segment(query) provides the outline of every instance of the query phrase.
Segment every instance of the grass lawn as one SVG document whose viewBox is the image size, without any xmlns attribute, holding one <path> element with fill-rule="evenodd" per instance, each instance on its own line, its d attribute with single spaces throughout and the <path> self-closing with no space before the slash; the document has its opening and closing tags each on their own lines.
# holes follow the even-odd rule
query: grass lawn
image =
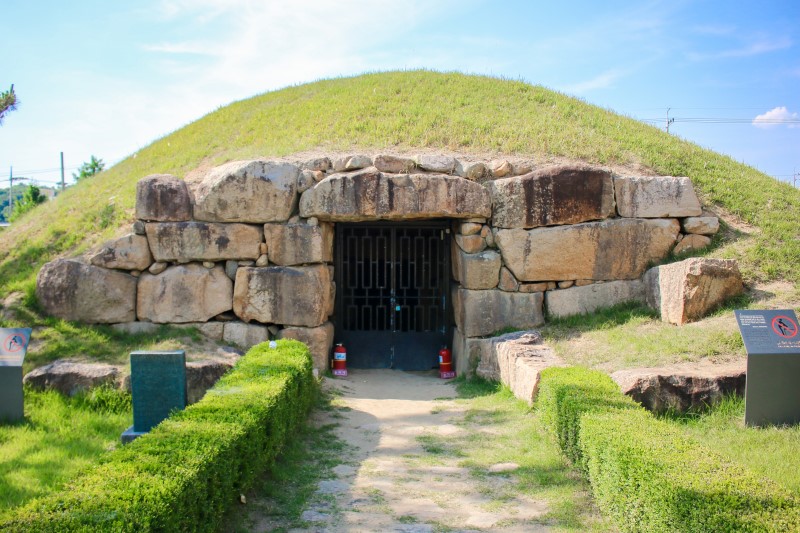
<svg viewBox="0 0 800 533">
<path fill-rule="evenodd" d="M 56 392 L 39 392 L 25 389 L 25 420 L 21 423 L 0 425 L 0 517 L 10 509 L 57 490 L 82 470 L 95 463 L 104 452 L 118 445 L 120 435 L 132 422 L 130 395 L 114 390 L 97 389 L 90 393 L 68 398 Z"/>
<path fill-rule="evenodd" d="M 800 496 L 800 435 L 800 426 L 757 428 L 744 426 L 745 400 L 733 397 L 726 399 L 707 412 L 664 417 L 684 428 L 688 433 L 713 450 L 743 465 L 751 470 L 787 487 Z"/>
</svg>

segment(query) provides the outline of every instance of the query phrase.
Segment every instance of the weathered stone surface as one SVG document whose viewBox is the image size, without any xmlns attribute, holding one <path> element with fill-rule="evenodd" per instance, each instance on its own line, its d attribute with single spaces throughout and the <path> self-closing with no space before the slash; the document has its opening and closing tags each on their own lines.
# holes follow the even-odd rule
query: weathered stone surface
<svg viewBox="0 0 800 533">
<path fill-rule="evenodd" d="M 550 284 L 543 282 L 537 283 L 525 283 L 519 284 L 518 292 L 530 293 L 539 292 L 543 292 L 547 290 L 555 289 L 555 283 L 551 284 L 553 285 L 551 288 Z"/>
<path fill-rule="evenodd" d="M 211 261 L 205 261 L 201 263 L 203 267 L 209 269 L 214 268 L 216 265 L 217 264 Z"/>
<path fill-rule="evenodd" d="M 299 194 L 310 188 L 315 185 L 317 181 L 315 172 L 308 170 L 302 170 L 298 176 L 297 181 L 297 190 Z"/>
<path fill-rule="evenodd" d="M 493 226 L 500 228 L 532 228 L 542 226 L 572 224 L 611 217 L 615 212 L 614 187 L 611 174 L 607 171 L 588 167 L 558 166 L 542 169 L 520 176 L 497 180 L 490 183 L 493 205 Z"/>
<path fill-rule="evenodd" d="M 148 270 L 150 274 L 157 275 L 163 272 L 170 264 L 166 262 L 154 262 L 149 268 Z"/>
<path fill-rule="evenodd" d="M 436 172 L 448 174 L 453 174 L 456 164 L 455 158 L 443 155 L 418 155 L 415 159 L 418 166 L 422 169 L 431 172 Z"/>
<path fill-rule="evenodd" d="M 234 363 L 232 361 L 214 360 L 206 360 L 202 361 L 186 362 L 186 369 L 187 404 L 195 403 L 201 399 L 209 389 L 213 387 L 216 383 L 227 371 L 231 369 Z"/>
<path fill-rule="evenodd" d="M 323 371 L 329 368 L 329 361 L 334 338 L 334 326 L 331 322 L 326 322 L 318 327 L 309 328 L 305 327 L 289 327 L 285 328 L 278 333 L 278 338 L 283 339 L 295 339 L 307 345 L 311 354 L 314 368 Z"/>
<path fill-rule="evenodd" d="M 344 170 L 356 170 L 372 166 L 372 160 L 369 156 L 365 155 L 355 155 L 347 159 Z"/>
<path fill-rule="evenodd" d="M 479 234 L 475 235 L 464 235 L 456 234 L 455 239 L 458 247 L 466 253 L 473 254 L 481 252 L 487 247 L 486 242 Z"/>
<path fill-rule="evenodd" d="M 685 177 L 658 176 L 654 177 L 626 177 L 614 176 L 614 185 L 618 212 L 622 217 L 635 218 L 658 218 L 699 216 L 702 212 L 700 204 L 689 178 Z"/>
<path fill-rule="evenodd" d="M 327 157 L 317 158 L 311 159 L 303 163 L 302 168 L 313 171 L 326 171 L 331 168 L 331 160 Z"/>
<path fill-rule="evenodd" d="M 151 251 L 157 262 L 222 261 L 232 259 L 256 259 L 260 254 L 259 246 L 263 238 L 263 227 L 243 224 L 226 224 L 199 222 L 179 222 L 175 223 L 147 223 L 146 228 L 147 236 Z"/>
<path fill-rule="evenodd" d="M 144 235 L 146 234 L 145 229 L 145 224 L 144 222 L 140 220 L 136 220 L 132 225 L 132 232 L 138 235 Z"/>
<path fill-rule="evenodd" d="M 297 265 L 307 263 L 331 262 L 333 255 L 333 225 L 329 223 L 323 223 L 317 226 L 313 226 L 305 224 L 268 224 L 264 226 L 264 232 L 271 263 L 283 266 Z"/>
<path fill-rule="evenodd" d="M 651 411 L 661 413 L 670 410 L 684 412 L 690 409 L 698 409 L 714 404 L 727 395 L 735 394 L 739 396 L 744 396 L 746 379 L 746 360 L 741 362 L 718 365 L 707 363 L 682 364 L 658 368 L 627 369 L 615 372 L 611 376 L 618 384 L 622 391 Z"/>
<path fill-rule="evenodd" d="M 242 222 L 261 223 L 286 221 L 292 215 L 297 201 L 297 181 L 300 170 L 293 164 L 258 160 L 236 161 L 212 169 L 194 191 L 195 200 L 194 215 L 195 220 L 214 222 Z"/>
<path fill-rule="evenodd" d="M 509 175 L 512 171 L 513 167 L 512 167 L 511 163 L 506 160 L 494 160 L 489 163 L 489 170 L 493 178 L 502 178 Z"/>
<path fill-rule="evenodd" d="M 119 369 L 113 365 L 94 363 L 84 363 L 65 359 L 56 361 L 47 365 L 37 368 L 25 375 L 23 383 L 39 390 L 56 390 L 68 396 L 72 396 L 79 392 L 88 390 L 92 388 L 104 385 L 117 388 L 121 377 Z"/>
<path fill-rule="evenodd" d="M 256 324 L 249 324 L 237 321 L 232 321 L 224 323 L 223 336 L 224 341 L 235 345 L 245 350 L 250 348 L 255 345 L 269 340 L 269 331 L 267 326 Z"/>
<path fill-rule="evenodd" d="M 535 331 L 524 331 L 511 333 L 490 339 L 490 349 L 482 346 L 480 363 L 477 368 L 476 374 L 485 379 L 502 382 L 508 386 L 517 398 L 525 401 L 531 406 L 538 391 L 541 370 L 553 366 L 563 366 L 564 362 L 548 346 L 544 345 L 540 334 Z"/>
<path fill-rule="evenodd" d="M 519 281 L 539 281 L 584 279 L 601 280 L 632 279 L 639 278 L 649 263 L 660 260 L 667 255 L 675 242 L 679 231 L 679 223 L 673 219 L 612 219 L 603 221 L 564 226 L 528 230 L 518 229 L 505 229 L 497 232 L 496 239 L 506 265 Z"/>
<path fill-rule="evenodd" d="M 477 368 L 482 358 L 484 350 L 491 350 L 492 342 L 492 338 L 471 338 L 467 337 L 457 328 L 453 328 L 453 353 L 454 367 L 457 375 L 470 377 L 474 376 Z"/>
<path fill-rule="evenodd" d="M 255 262 L 255 266 L 260 267 L 265 267 L 269 265 L 269 259 L 268 255 L 264 254 L 261 254 Z"/>
<path fill-rule="evenodd" d="M 226 274 L 231 280 L 235 280 L 236 272 L 239 267 L 238 261 L 233 260 L 227 260 L 224 267 Z"/>
<path fill-rule="evenodd" d="M 172 175 L 152 175 L 139 180 L 136 187 L 136 195 L 135 215 L 138 220 L 167 222 L 187 221 L 192 219 L 192 209 L 190 193 L 184 181 Z"/>
<path fill-rule="evenodd" d="M 156 277 L 146 272 L 139 278 L 137 300 L 137 315 L 139 320 L 160 323 L 204 322 L 219 314 L 232 309 L 233 284 L 220 265 L 212 269 L 207 269 L 195 263 L 170 267 Z"/>
<path fill-rule="evenodd" d="M 566 289 L 546 292 L 545 303 L 548 316 L 559 317 L 592 313 L 599 309 L 630 301 L 645 303 L 645 285 L 639 280 L 622 280 L 581 286 L 576 286 Z"/>
<path fill-rule="evenodd" d="M 705 248 L 711 244 L 711 238 L 705 235 L 689 234 L 684 237 L 675 247 L 673 251 L 675 255 L 695 250 L 699 250 Z"/>
<path fill-rule="evenodd" d="M 284 267 L 280 266 L 261 268 L 238 268 L 234 293 L 234 313 L 246 322 L 253 320 L 261 322 L 296 326 L 315 327 L 322 325 L 327 319 L 327 312 L 330 306 L 331 292 L 332 285 L 328 268 L 323 265 L 299 267 Z"/>
<path fill-rule="evenodd" d="M 459 262 L 459 266 L 460 270 L 458 278 L 464 288 L 477 290 L 495 288 L 498 284 L 499 275 L 502 262 L 500 254 L 491 250 L 487 250 L 482 252 L 474 254 L 469 254 L 459 251 L 461 255 Z"/>
<path fill-rule="evenodd" d="M 421 174 L 409 175 L 394 175 L 382 174 L 372 168 L 354 173 L 333 174 L 302 195 L 300 203 L 300 212 L 303 217 L 316 217 L 320 220 L 333 221 L 398 220 L 407 219 L 488 217 L 491 213 L 491 199 L 488 191 L 481 185 L 459 177 Z"/>
<path fill-rule="evenodd" d="M 647 303 L 652 308 L 660 312 L 662 321 L 680 325 L 703 317 L 726 300 L 743 292 L 744 288 L 742 279 L 736 260 L 730 260 L 703 258 L 692 258 L 675 263 L 655 267 L 647 271 L 643 279 L 646 286 Z"/>
<path fill-rule="evenodd" d="M 459 228 L 458 233 L 465 236 L 478 234 L 482 231 L 483 225 L 471 222 L 464 222 L 459 224 Z"/>
<path fill-rule="evenodd" d="M 506 328 L 528 329 L 541 325 L 544 321 L 542 308 L 543 298 L 543 293 L 534 293 L 530 294 L 505 292 L 500 290 L 471 290 L 459 288 L 455 290 L 453 299 L 455 319 L 457 327 L 467 337 L 474 337 L 490 335 Z"/>
<path fill-rule="evenodd" d="M 574 284 L 574 280 L 569 280 L 565 281 L 558 281 L 557 285 L 559 289 L 566 289 L 572 287 Z"/>
<path fill-rule="evenodd" d="M 486 175 L 487 171 L 485 164 L 481 162 L 470 162 L 457 160 L 455 169 L 455 173 L 460 176 L 473 181 L 481 179 Z"/>
<path fill-rule="evenodd" d="M 373 164 L 378 171 L 390 173 L 407 173 L 412 171 L 417 166 L 413 159 L 390 155 L 379 155 L 374 158 Z"/>
<path fill-rule="evenodd" d="M 684 233 L 690 234 L 711 235 L 716 234 L 720 228 L 719 219 L 715 216 L 704 216 L 697 217 L 688 217 L 682 220 L 682 226 Z"/>
<path fill-rule="evenodd" d="M 505 266 L 500 269 L 500 277 L 499 281 L 498 286 L 501 290 L 509 292 L 517 292 L 519 288 L 520 284 L 513 275 Z"/>
<path fill-rule="evenodd" d="M 224 324 L 221 322 L 189 322 L 191 323 L 177 324 L 173 324 L 173 327 L 186 329 L 195 328 L 203 335 L 208 338 L 214 340 L 223 340 L 223 328 Z"/>
<path fill-rule="evenodd" d="M 112 324 L 111 328 L 117 331 L 129 334 L 153 334 L 159 329 L 160 325 L 149 322 L 144 322 L 134 321 L 130 322 Z"/>
<path fill-rule="evenodd" d="M 104 268 L 128 270 L 146 270 L 151 264 L 153 259 L 148 245 L 147 238 L 143 236 L 135 234 L 130 234 L 105 243 L 99 252 L 92 256 L 90 260 L 91 264 Z"/>
<path fill-rule="evenodd" d="M 129 274 L 84 264 L 74 260 L 60 259 L 43 265 L 37 277 L 36 295 L 46 313 L 60 318 L 88 323 L 109 323 L 130 322 L 135 320 L 136 293 L 137 280 Z"/>
</svg>

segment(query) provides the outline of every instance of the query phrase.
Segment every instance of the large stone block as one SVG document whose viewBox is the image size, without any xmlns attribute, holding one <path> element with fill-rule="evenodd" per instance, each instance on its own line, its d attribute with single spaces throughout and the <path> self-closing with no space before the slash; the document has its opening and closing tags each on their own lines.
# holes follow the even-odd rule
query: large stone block
<svg viewBox="0 0 800 533">
<path fill-rule="evenodd" d="M 458 261 L 459 273 L 457 277 L 463 287 L 467 289 L 473 289 L 477 290 L 494 288 L 498 285 L 499 275 L 502 262 L 500 254 L 494 251 L 488 250 L 474 254 L 468 254 L 458 249 L 457 253 L 461 256 Z"/>
<path fill-rule="evenodd" d="M 171 175 L 151 175 L 137 181 L 135 215 L 138 220 L 166 222 L 187 221 L 192 219 L 192 211 L 191 196 L 186 184 L 183 180 Z"/>
<path fill-rule="evenodd" d="M 263 239 L 263 230 L 261 226 L 241 224 L 224 224 L 200 222 L 179 222 L 175 223 L 146 223 L 146 232 L 151 251 L 156 261 L 167 262 L 212 261 L 211 262 L 237 259 L 242 260 L 256 260 L 260 254 L 260 245 Z"/>
<path fill-rule="evenodd" d="M 601 308 L 608 307 L 630 301 L 645 303 L 645 287 L 641 280 L 620 280 L 581 286 L 576 286 L 565 289 L 546 292 L 545 303 L 548 315 L 552 317 L 562 317 L 574 315 L 589 314 Z"/>
<path fill-rule="evenodd" d="M 316 217 L 321 220 L 336 221 L 396 220 L 434 218 L 458 218 L 489 217 L 491 213 L 491 198 L 489 192 L 481 185 L 459 177 L 429 174 L 401 175 L 384 174 L 374 169 L 369 169 L 358 172 L 331 175 L 303 194 L 300 201 L 300 212 L 302 217 Z"/>
<path fill-rule="evenodd" d="M 105 268 L 127 270 L 144 270 L 150 267 L 153 261 L 153 258 L 149 248 L 147 238 L 141 235 L 134 234 L 130 234 L 111 241 L 104 244 L 100 251 L 91 257 L 90 261 L 93 265 Z"/>
<path fill-rule="evenodd" d="M 84 264 L 74 260 L 60 259 L 43 265 L 37 277 L 36 295 L 46 313 L 63 319 L 91 323 L 109 323 L 130 322 L 136 319 L 136 307 L 137 279 L 129 274 Z"/>
<path fill-rule="evenodd" d="M 295 326 L 316 327 L 321 325 L 326 321 L 331 297 L 331 281 L 329 268 L 323 265 L 298 267 L 240 267 L 237 271 L 234 293 L 234 313 L 246 322 L 253 320 L 260 322 Z"/>
<path fill-rule="evenodd" d="M 96 387 L 104 386 L 118 388 L 121 383 L 121 374 L 118 368 L 112 365 L 97 363 L 86 363 L 77 361 L 62 359 L 37 368 L 25 375 L 23 383 L 37 390 L 56 390 L 67 396 L 72 396 L 80 392 L 84 392 Z"/>
<path fill-rule="evenodd" d="M 516 229 L 504 229 L 497 232 L 496 239 L 506 265 L 519 281 L 582 280 L 601 280 L 634 279 L 640 277 L 649 263 L 663 259 L 668 254 L 675 242 L 680 229 L 679 221 L 672 219 L 612 219 L 603 221 L 548 228 L 538 228 L 530 230 Z"/>
<path fill-rule="evenodd" d="M 535 331 L 524 331 L 511 333 L 485 340 L 489 342 L 487 348 L 485 343 L 481 352 L 481 359 L 476 372 L 478 376 L 488 380 L 499 381 L 507 385 L 515 396 L 531 405 L 538 391 L 541 371 L 552 366 L 563 366 L 564 362 L 547 346 L 543 342 L 540 334 Z"/>
<path fill-rule="evenodd" d="M 543 302 L 543 293 L 512 293 L 499 290 L 471 290 L 459 288 L 454 291 L 454 309 L 456 324 L 459 330 L 467 337 L 477 337 L 490 335 L 507 328 L 528 329 L 541 325 L 544 321 L 542 306 Z"/>
<path fill-rule="evenodd" d="M 467 337 L 457 328 L 453 328 L 453 357 L 456 374 L 460 376 L 472 377 L 476 375 L 476 370 L 483 357 L 486 350 L 491 350 L 492 342 L 492 338 L 471 338 Z"/>
<path fill-rule="evenodd" d="M 631 397 L 649 410 L 660 413 L 672 410 L 682 412 L 692 409 L 706 408 L 718 402 L 728 395 L 744 396 L 746 380 L 746 361 L 723 364 L 696 363 L 675 365 L 666 367 L 629 369 L 614 372 L 611 376 L 619 385 L 623 393 Z"/>
<path fill-rule="evenodd" d="M 281 330 L 278 334 L 278 339 L 295 339 L 307 345 L 311 354 L 314 368 L 323 371 L 329 368 L 329 361 L 334 338 L 334 326 L 331 322 L 326 322 L 320 326 L 311 328 L 305 327 L 288 327 Z"/>
<path fill-rule="evenodd" d="M 270 261 L 280 266 L 288 266 L 309 263 L 332 262 L 333 252 L 333 225 L 328 223 L 321 223 L 318 227 L 305 224 L 265 224 L 264 231 Z"/>
<path fill-rule="evenodd" d="M 224 323 L 223 334 L 223 340 L 227 343 L 233 344 L 245 350 L 251 349 L 251 347 L 269 340 L 269 331 L 267 326 L 256 324 L 249 324 L 237 321 L 233 321 Z"/>
<path fill-rule="evenodd" d="M 195 220 L 218 222 L 246 222 L 255 223 L 280 222 L 288 220 L 295 208 L 297 199 L 297 181 L 301 169 L 292 164 L 262 160 L 235 161 L 212 169 L 194 191 L 195 200 L 194 215 Z"/>
<path fill-rule="evenodd" d="M 662 321 L 680 325 L 703 317 L 726 300 L 743 292 L 744 286 L 737 262 L 733 260 L 702 258 L 692 258 L 679 262 L 655 267 L 647 271 L 644 277 L 647 293 L 647 304 L 660 313 Z"/>
<path fill-rule="evenodd" d="M 656 176 L 646 177 L 623 177 L 615 176 L 614 183 L 618 213 L 623 217 L 634 218 L 651 218 L 692 217 L 701 215 L 702 209 L 691 182 L 687 177 Z"/>
<path fill-rule="evenodd" d="M 196 263 L 179 265 L 168 268 L 158 276 L 144 273 L 139 277 L 137 300 L 137 313 L 139 320 L 161 323 L 177 323 L 204 322 L 219 314 L 231 310 L 232 304 L 233 284 L 221 266 L 208 269 Z"/>
<path fill-rule="evenodd" d="M 611 174 L 607 171 L 586 167 L 557 166 L 538 170 L 522 176 L 496 180 L 490 184 L 493 206 L 492 218 L 494 227 L 503 228 L 530 228 L 553 225 L 572 224 L 611 217 L 615 214 L 614 186 Z"/>
</svg>

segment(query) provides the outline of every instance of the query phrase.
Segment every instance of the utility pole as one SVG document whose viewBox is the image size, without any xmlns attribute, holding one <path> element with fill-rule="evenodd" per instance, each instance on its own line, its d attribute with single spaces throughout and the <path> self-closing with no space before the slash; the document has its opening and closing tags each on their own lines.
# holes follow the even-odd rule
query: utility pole
<svg viewBox="0 0 800 533">
<path fill-rule="evenodd" d="M 13 178 L 13 166 L 10 167 L 9 184 L 9 189 L 8 193 L 9 201 L 9 217 L 13 210 L 13 196 L 12 192 L 13 186 L 14 181 L 20 181 L 28 179 L 24 177 Z"/>
<path fill-rule="evenodd" d="M 800 183 L 800 172 L 796 172 L 793 177 L 793 185 L 796 187 L 798 187 L 798 183 Z"/>
<path fill-rule="evenodd" d="M 65 182 L 64 161 L 64 156 L 63 152 L 64 151 L 60 152 L 60 160 L 61 182 L 61 192 L 63 192 L 65 188 Z"/>
<path fill-rule="evenodd" d="M 671 108 L 667 108 L 666 117 L 666 124 L 665 129 L 666 127 L 666 133 L 669 133 L 669 128 L 670 124 L 674 122 L 675 120 L 674 118 L 670 119 L 669 114 L 669 110 L 670 112 Z"/>
</svg>

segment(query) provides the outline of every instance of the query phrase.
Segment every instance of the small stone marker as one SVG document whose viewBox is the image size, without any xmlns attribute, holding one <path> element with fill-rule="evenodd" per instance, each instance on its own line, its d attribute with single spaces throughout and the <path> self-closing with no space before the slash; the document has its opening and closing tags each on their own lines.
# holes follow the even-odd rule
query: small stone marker
<svg viewBox="0 0 800 533">
<path fill-rule="evenodd" d="M 747 365 L 745 424 L 751 426 L 761 426 L 800 423 L 800 340 L 800 335 L 797 318 L 793 310 L 736 310 L 735 314 L 748 356 Z"/>
<path fill-rule="evenodd" d="M 130 353 L 131 375 L 131 386 L 134 424 L 123 433 L 121 438 L 123 443 L 127 443 L 146 433 L 163 420 L 174 410 L 184 409 L 187 403 L 185 350 L 175 351 L 139 351 Z"/>
<path fill-rule="evenodd" d="M 22 367 L 32 330 L 31 328 L 0 328 L 0 422 L 15 422 L 24 419 L 24 402 L 22 381 L 23 377 Z"/>
</svg>

